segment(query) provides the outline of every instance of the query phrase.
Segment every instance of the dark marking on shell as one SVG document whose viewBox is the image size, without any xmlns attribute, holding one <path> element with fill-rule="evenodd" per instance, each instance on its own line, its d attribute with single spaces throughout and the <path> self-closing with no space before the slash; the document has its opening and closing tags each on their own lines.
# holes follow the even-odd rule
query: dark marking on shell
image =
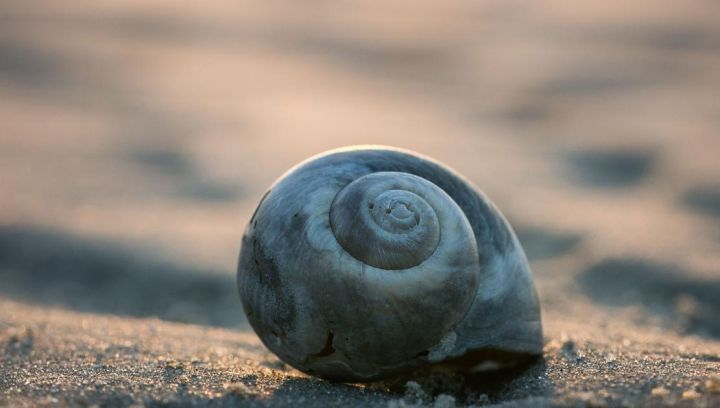
<svg viewBox="0 0 720 408">
<path fill-rule="evenodd" d="M 328 332 L 325 344 L 322 350 L 319 352 L 313 355 L 313 357 L 327 357 L 335 353 L 336 351 L 333 345 L 334 335 L 333 331 L 328 331 Z"/>
</svg>

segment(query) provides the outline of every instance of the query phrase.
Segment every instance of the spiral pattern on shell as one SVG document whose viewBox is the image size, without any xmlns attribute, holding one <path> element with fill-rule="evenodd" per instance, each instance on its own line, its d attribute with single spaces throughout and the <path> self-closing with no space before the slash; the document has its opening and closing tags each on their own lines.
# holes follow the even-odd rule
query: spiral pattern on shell
<svg viewBox="0 0 720 408">
<path fill-rule="evenodd" d="M 411 370 L 424 365 L 479 358 L 478 350 L 499 350 L 516 356 L 537 354 L 543 348 L 538 304 L 527 261 L 513 231 L 492 204 L 464 179 L 442 165 L 418 155 L 387 148 L 358 148 L 332 152 L 309 159 L 281 177 L 264 197 L 253 216 L 244 237 L 238 269 L 238 284 L 247 318 L 266 346 L 289 364 L 308 373 L 335 380 L 368 381 Z"/>
<path fill-rule="evenodd" d="M 352 182 L 338 193 L 332 204 L 330 214 L 330 224 L 337 240 L 346 251 L 362 262 L 381 269 L 406 269 L 420 264 L 434 253 L 440 242 L 440 225 L 435 208 L 445 206 L 440 201 L 448 198 L 435 186 L 423 179 L 405 173 L 385 172 L 367 175 Z"/>
</svg>

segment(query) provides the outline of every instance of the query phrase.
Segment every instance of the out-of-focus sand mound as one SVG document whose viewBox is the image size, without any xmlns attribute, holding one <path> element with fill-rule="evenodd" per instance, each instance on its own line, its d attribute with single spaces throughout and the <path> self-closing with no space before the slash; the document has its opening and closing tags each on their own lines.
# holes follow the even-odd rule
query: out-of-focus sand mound
<svg viewBox="0 0 720 408">
<path fill-rule="evenodd" d="M 518 406 L 559 404 L 614 405 L 720 405 L 720 97 L 720 7 L 713 1 L 634 2 L 620 6 L 602 2 L 549 1 L 525 3 L 500 1 L 338 2 L 300 1 L 184 3 L 176 1 L 146 2 L 4 1 L 0 7 L 0 405 L 318 405 L 507 404 Z M 284 365 L 264 349 L 245 322 L 233 279 L 242 230 L 267 186 L 292 165 L 323 150 L 351 144 L 386 144 L 419 151 L 449 164 L 481 187 L 512 222 L 531 260 L 543 308 L 546 337 L 546 358 L 522 372 L 479 375 L 475 378 L 421 375 L 367 386 L 334 384 L 310 378 Z"/>
</svg>

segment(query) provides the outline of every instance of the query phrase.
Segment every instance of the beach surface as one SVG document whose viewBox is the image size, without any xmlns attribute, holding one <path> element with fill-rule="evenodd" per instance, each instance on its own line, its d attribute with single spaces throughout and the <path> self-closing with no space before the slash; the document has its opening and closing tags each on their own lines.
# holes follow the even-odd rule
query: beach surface
<svg viewBox="0 0 720 408">
<path fill-rule="evenodd" d="M 634 2 L 618 6 L 599 1 L 468 1 L 360 2 L 287 1 L 249 2 L 36 1 L 8 0 L 0 4 L 0 406 L 504 406 L 720 406 L 720 14 L 720 5 L 713 1 Z M 263 346 L 245 319 L 236 288 L 235 269 L 243 230 L 265 190 L 290 167 L 321 151 L 356 144 L 382 144 L 413 150 L 440 160 L 466 176 L 490 197 L 512 224 L 530 259 L 543 309 L 545 356 L 523 369 L 465 377 L 450 373 L 420 373 L 373 384 L 337 384 L 309 377 L 282 363 Z"/>
</svg>

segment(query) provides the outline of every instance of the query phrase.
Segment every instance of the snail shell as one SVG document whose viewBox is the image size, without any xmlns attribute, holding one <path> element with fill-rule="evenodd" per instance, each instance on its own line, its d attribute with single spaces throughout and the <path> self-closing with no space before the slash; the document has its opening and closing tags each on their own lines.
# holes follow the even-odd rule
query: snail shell
<svg viewBox="0 0 720 408">
<path fill-rule="evenodd" d="M 542 332 L 539 305 L 527 259 L 507 220 L 479 190 L 446 166 L 414 153 L 391 148 L 362 146 L 328 152 L 309 159 L 284 174 L 264 196 L 251 219 L 242 242 L 238 271 L 239 291 L 248 320 L 265 345 L 285 362 L 309 374 L 337 381 L 373 381 L 434 364 L 469 370 L 493 357 L 512 362 L 542 353 Z"/>
</svg>

